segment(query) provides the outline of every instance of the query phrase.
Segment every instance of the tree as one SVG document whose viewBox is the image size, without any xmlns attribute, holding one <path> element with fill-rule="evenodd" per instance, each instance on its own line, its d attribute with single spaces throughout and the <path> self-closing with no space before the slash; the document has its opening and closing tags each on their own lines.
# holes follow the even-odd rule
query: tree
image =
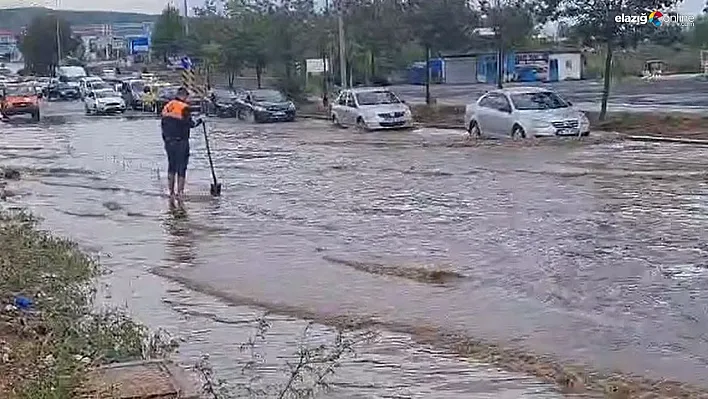
<svg viewBox="0 0 708 399">
<path fill-rule="evenodd" d="M 504 67 L 505 55 L 507 51 L 526 42 L 533 32 L 535 23 L 532 16 L 532 12 L 529 5 L 520 0 L 514 0 L 510 2 L 502 0 L 482 1 L 481 9 L 488 25 L 493 29 L 494 33 L 495 50 L 497 54 L 497 86 L 502 89 L 504 80 Z"/>
<path fill-rule="evenodd" d="M 430 87 L 430 57 L 432 51 L 457 50 L 464 48 L 467 40 L 478 25 L 479 15 L 472 10 L 466 0 L 408 0 L 406 4 L 406 12 L 407 22 L 416 39 L 425 49 L 426 77 L 426 103 L 431 104 Z"/>
<path fill-rule="evenodd" d="M 59 57 L 58 41 L 61 48 L 61 57 L 68 55 L 78 48 L 80 40 L 72 37 L 71 27 L 66 21 L 59 19 L 54 15 L 49 14 L 35 18 L 29 26 L 24 35 L 20 36 L 19 48 L 23 55 L 25 62 L 25 70 L 37 74 L 52 74 L 55 68 L 60 62 Z M 57 40 L 57 31 L 59 34 L 59 40 Z"/>
<path fill-rule="evenodd" d="M 347 15 L 346 26 L 350 26 L 348 40 L 352 45 L 353 50 L 359 50 L 362 54 L 366 68 L 364 72 L 365 80 L 368 84 L 377 74 L 377 67 L 379 63 L 379 57 L 396 52 L 400 48 L 391 46 L 391 43 L 404 43 L 410 36 L 410 30 L 405 24 L 405 20 L 399 17 L 404 13 L 404 3 L 400 0 L 356 0 L 349 7 Z"/>
<path fill-rule="evenodd" d="M 151 39 L 152 50 L 155 55 L 165 60 L 169 57 L 178 55 L 180 51 L 183 51 L 185 46 L 185 30 L 183 21 L 178 9 L 173 6 L 168 5 L 158 18 L 154 26 Z"/>
<path fill-rule="evenodd" d="M 574 28 L 586 45 L 605 46 L 604 82 L 600 116 L 601 121 L 605 118 L 610 90 L 613 54 L 617 49 L 624 49 L 635 46 L 641 40 L 649 36 L 652 29 L 657 29 L 651 24 L 636 24 L 622 21 L 622 15 L 648 15 L 647 10 L 656 10 L 668 8 L 676 4 L 677 0 L 555 0 L 551 3 L 544 3 L 556 10 L 553 18 L 575 18 L 576 22 Z"/>
</svg>

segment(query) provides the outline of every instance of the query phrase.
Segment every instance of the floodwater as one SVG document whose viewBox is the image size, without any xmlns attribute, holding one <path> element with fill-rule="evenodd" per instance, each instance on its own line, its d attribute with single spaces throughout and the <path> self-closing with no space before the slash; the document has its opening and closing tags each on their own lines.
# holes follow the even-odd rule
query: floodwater
<svg viewBox="0 0 708 399">
<path fill-rule="evenodd" d="M 194 133 L 186 219 L 173 219 L 164 196 L 164 156 L 155 119 L 87 118 L 76 104 L 51 104 L 41 125 L 20 122 L 1 126 L 0 162 L 25 170 L 11 201 L 28 206 L 46 219 L 46 225 L 97 252 L 111 272 L 103 291 L 110 303 L 126 305 L 136 317 L 153 327 L 164 327 L 181 339 L 183 360 L 191 361 L 208 351 L 222 377 L 238 380 L 244 355 L 237 350 L 253 331 L 253 319 L 264 309 L 274 313 L 268 349 L 269 366 L 283 362 L 280 356 L 294 351 L 306 318 L 333 325 L 344 316 L 374 320 L 383 337 L 358 349 L 359 355 L 336 373 L 333 397 L 432 397 L 547 398 L 559 395 L 553 385 L 447 354 L 436 346 L 414 342 L 415 330 L 449 333 L 554 356 L 566 363 L 584 364 L 594 369 L 690 383 L 708 388 L 707 280 L 705 149 L 692 147 L 615 142 L 532 146 L 495 144 L 460 147 L 455 133 L 424 131 L 364 134 L 330 128 L 325 122 L 303 121 L 290 124 L 252 125 L 227 120 L 214 122 L 211 142 L 224 196 L 216 201 L 207 197 L 210 180 L 200 132 Z M 420 277 L 433 267 L 444 270 L 449 278 L 432 282 Z M 316 335 L 332 335 L 327 327 L 317 326 Z"/>
</svg>

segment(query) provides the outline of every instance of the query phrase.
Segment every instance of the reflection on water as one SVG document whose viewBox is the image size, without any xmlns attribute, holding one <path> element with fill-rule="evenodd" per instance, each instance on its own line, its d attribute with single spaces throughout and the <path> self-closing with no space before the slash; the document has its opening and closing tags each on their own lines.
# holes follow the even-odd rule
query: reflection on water
<svg viewBox="0 0 708 399">
<path fill-rule="evenodd" d="M 196 237 L 190 226 L 189 216 L 184 203 L 170 199 L 168 203 L 168 211 L 165 216 L 164 224 L 166 232 L 168 233 L 166 244 L 167 260 L 174 263 L 174 267 L 189 267 L 194 266 L 194 262 L 196 258 Z"/>
<path fill-rule="evenodd" d="M 424 130 L 363 135 L 328 128 L 323 122 L 252 126 L 231 121 L 215 122 L 213 153 L 218 172 L 228 186 L 218 201 L 207 196 L 210 178 L 202 141 L 194 139 L 185 218 L 176 218 L 166 211 L 162 185 L 153 172 L 165 162 L 155 120 L 68 119 L 73 126 L 58 125 L 52 131 L 8 135 L 8 148 L 41 148 L 15 151 L 5 162 L 33 171 L 62 170 L 61 184 L 44 172 L 29 175 L 20 184 L 36 195 L 23 199 L 47 219 L 47 225 L 114 256 L 104 262 L 113 270 L 113 297 L 125 299 L 136 315 L 150 324 L 170 327 L 186 340 L 184 354 L 206 351 L 221 354 L 219 366 L 227 371 L 236 339 L 229 326 L 235 321 L 252 320 L 254 304 L 294 317 L 327 321 L 370 316 L 390 331 L 442 332 L 504 344 L 512 343 L 573 362 L 706 385 L 708 281 L 704 273 L 706 185 L 695 171 L 706 169 L 704 149 L 624 143 L 522 147 L 501 144 L 468 148 L 449 145 L 452 137 Z M 370 391 L 373 397 L 443 397 L 442 390 L 456 391 L 450 397 L 502 397 L 500 389 L 514 397 L 551 397 L 549 388 L 515 374 L 502 390 L 498 382 L 508 377 L 492 377 L 481 367 L 447 359 L 435 380 L 428 378 L 433 360 L 424 347 L 392 339 L 381 344 L 390 351 Z M 354 367 L 340 388 L 355 397 L 372 379 L 371 371 Z M 286 348 L 298 331 L 288 319 L 276 340 Z M 153 269 L 183 284 L 185 288 L 145 273 Z M 543 361 L 535 369 L 515 365 L 514 369 L 543 374 Z M 97 140 L 96 132 L 111 132 L 110 140 Z M 110 212 L 103 206 L 108 200 L 121 203 Z M 400 373 L 393 371 L 397 364 L 411 367 Z M 437 284 L 437 276 L 458 276 Z M 536 358 L 523 355 L 526 367 Z M 399 383 L 412 387 L 404 393 Z M 74 151 L 66 154 L 67 140 Z"/>
</svg>

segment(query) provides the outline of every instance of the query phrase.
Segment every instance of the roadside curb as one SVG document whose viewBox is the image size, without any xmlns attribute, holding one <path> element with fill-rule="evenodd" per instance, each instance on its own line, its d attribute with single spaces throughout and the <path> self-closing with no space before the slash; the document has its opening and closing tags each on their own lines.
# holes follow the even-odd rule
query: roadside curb
<svg viewBox="0 0 708 399">
<path fill-rule="evenodd" d="M 666 143 L 688 144 L 697 145 L 708 146 L 708 140 L 670 137 L 651 136 L 631 135 L 627 135 L 620 133 L 615 133 L 619 139 L 620 138 L 631 141 Z M 456 130 L 465 130 L 462 126 L 440 123 L 424 123 L 416 122 L 415 127 L 421 127 L 437 129 Z M 315 114 L 299 114 L 298 116 L 306 119 L 325 120 L 329 120 L 328 116 Z"/>
<path fill-rule="evenodd" d="M 626 140 L 646 142 L 669 143 L 688 144 L 708 146 L 708 140 L 679 138 L 671 137 L 649 136 L 623 135 Z"/>
<path fill-rule="evenodd" d="M 309 119 L 324 120 L 329 120 L 329 118 L 328 117 L 324 115 L 310 114 L 297 114 L 297 118 L 298 117 Z"/>
</svg>

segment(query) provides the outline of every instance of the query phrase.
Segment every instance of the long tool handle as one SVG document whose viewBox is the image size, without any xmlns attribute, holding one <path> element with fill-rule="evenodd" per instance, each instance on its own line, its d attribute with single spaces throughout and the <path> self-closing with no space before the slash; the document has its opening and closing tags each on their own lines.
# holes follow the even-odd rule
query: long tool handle
<svg viewBox="0 0 708 399">
<path fill-rule="evenodd" d="M 209 162 L 212 176 L 214 185 L 218 184 L 217 183 L 217 180 L 214 168 L 211 154 L 210 149 L 207 132 L 206 128 L 206 124 L 203 122 L 202 124 L 205 141 L 207 152 Z"/>
</svg>

